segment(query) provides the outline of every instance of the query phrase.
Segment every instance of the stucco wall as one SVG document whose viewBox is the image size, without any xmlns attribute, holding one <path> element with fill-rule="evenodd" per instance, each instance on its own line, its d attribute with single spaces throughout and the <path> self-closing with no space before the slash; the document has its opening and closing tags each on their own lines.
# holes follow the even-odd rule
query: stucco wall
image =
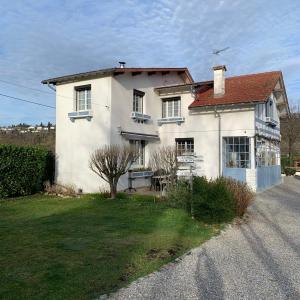
<svg viewBox="0 0 300 300">
<path fill-rule="evenodd" d="M 201 160 L 197 162 L 197 173 L 199 176 L 204 175 L 210 178 L 216 178 L 219 174 L 219 147 L 218 120 L 213 110 L 207 112 L 199 111 L 191 111 L 187 108 L 193 100 L 192 96 L 190 93 L 180 94 L 181 98 L 181 115 L 186 119 L 180 126 L 174 123 L 170 124 L 164 124 L 159 127 L 159 134 L 163 145 L 175 145 L 175 138 L 194 138 L 194 150 L 197 156 L 201 158 Z M 230 136 L 244 136 L 253 137 L 255 132 L 254 115 L 255 117 L 254 107 L 250 107 L 244 109 L 218 110 L 221 116 L 221 143 L 223 137 Z M 221 163 L 222 161 L 222 143 L 221 145 Z"/>
<path fill-rule="evenodd" d="M 84 192 L 99 191 L 99 186 L 103 185 L 97 176 L 88 167 L 89 158 L 92 151 L 104 144 L 110 144 L 110 132 L 111 128 L 110 124 L 111 88 L 111 77 L 97 79 L 65 84 L 57 86 L 56 97 L 56 182 L 63 184 L 73 184 L 78 188 L 82 188 Z M 74 87 L 87 84 L 91 84 L 91 96 L 93 117 L 90 122 L 86 119 L 76 119 L 73 123 L 68 116 L 68 113 L 74 111 L 74 102 L 75 96 Z"/>
<path fill-rule="evenodd" d="M 182 84 L 183 82 L 182 78 L 173 72 L 163 75 L 159 73 L 151 75 L 144 73 L 134 76 L 127 74 L 116 76 L 112 78 L 112 88 L 111 129 L 111 144 L 118 144 L 123 143 L 128 144 L 128 140 L 120 135 L 119 130 L 136 133 L 158 135 L 158 130 L 157 119 L 161 118 L 161 100 L 154 91 L 154 87 L 176 84 Z M 143 100 L 143 113 L 151 116 L 151 120 L 144 123 L 135 122 L 131 117 L 133 106 L 133 89 L 136 89 L 145 93 Z M 151 140 L 146 142 L 145 153 L 145 164 L 147 165 L 149 161 L 151 153 L 160 143 L 160 141 Z M 134 187 L 146 186 L 149 185 L 149 179 L 136 179 L 133 183 Z M 128 179 L 127 175 L 122 176 L 119 183 L 119 189 L 125 189 L 128 185 Z"/>
</svg>

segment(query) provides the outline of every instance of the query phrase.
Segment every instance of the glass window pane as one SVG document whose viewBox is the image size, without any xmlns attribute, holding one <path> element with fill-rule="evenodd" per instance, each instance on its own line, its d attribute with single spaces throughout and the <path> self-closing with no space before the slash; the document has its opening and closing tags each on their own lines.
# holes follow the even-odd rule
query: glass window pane
<svg viewBox="0 0 300 300">
<path fill-rule="evenodd" d="M 245 137 L 226 137 L 225 139 L 224 137 L 225 148 L 224 146 L 225 152 L 224 158 L 225 162 L 225 166 L 229 168 L 248 168 L 250 165 L 249 143 L 249 138 Z"/>
<path fill-rule="evenodd" d="M 173 115 L 173 101 L 167 101 L 168 108 L 167 117 L 172 117 Z"/>
<path fill-rule="evenodd" d="M 179 113 L 179 102 L 180 101 L 176 100 L 173 102 L 174 106 L 174 112 L 173 116 L 176 117 L 178 117 Z"/>
<path fill-rule="evenodd" d="M 162 118 L 166 118 L 166 106 L 167 102 L 165 101 L 163 101 L 162 104 Z"/>
</svg>

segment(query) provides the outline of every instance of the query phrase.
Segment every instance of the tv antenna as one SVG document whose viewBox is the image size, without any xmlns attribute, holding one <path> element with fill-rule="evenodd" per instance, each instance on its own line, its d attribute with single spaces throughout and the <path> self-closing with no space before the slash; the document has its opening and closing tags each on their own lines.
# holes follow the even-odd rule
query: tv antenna
<svg viewBox="0 0 300 300">
<path fill-rule="evenodd" d="M 213 50 L 212 54 L 216 55 L 220 55 L 220 53 L 225 51 L 229 49 L 231 47 L 225 47 L 225 48 L 217 50 Z"/>
</svg>

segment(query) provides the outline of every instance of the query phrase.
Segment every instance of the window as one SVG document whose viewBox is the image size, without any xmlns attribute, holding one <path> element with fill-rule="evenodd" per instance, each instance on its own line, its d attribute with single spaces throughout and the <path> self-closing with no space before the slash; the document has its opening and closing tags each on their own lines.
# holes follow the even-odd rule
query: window
<svg viewBox="0 0 300 300">
<path fill-rule="evenodd" d="M 225 137 L 224 139 L 225 153 L 225 167 L 230 168 L 250 168 L 250 159 L 249 138 L 247 137 Z"/>
<path fill-rule="evenodd" d="M 136 166 L 136 167 L 140 166 L 144 166 L 145 160 L 145 141 L 143 140 L 129 140 L 130 144 L 137 152 L 139 156 L 138 157 L 136 161 L 134 161 L 133 166 L 133 167 Z"/>
<path fill-rule="evenodd" d="M 75 87 L 76 95 L 76 111 L 80 111 L 89 110 L 91 109 L 91 85 L 85 85 L 87 86 L 83 86 Z"/>
<path fill-rule="evenodd" d="M 162 99 L 162 118 L 169 118 L 176 117 L 180 117 L 180 106 L 181 98 L 179 97 L 176 97 L 172 98 L 168 98 Z"/>
<path fill-rule="evenodd" d="M 256 162 L 258 167 L 270 166 L 279 165 L 280 163 L 280 146 L 278 142 L 274 141 L 265 140 L 265 139 L 257 137 L 256 140 Z"/>
<path fill-rule="evenodd" d="M 144 92 L 140 91 L 134 89 L 133 92 L 133 112 L 143 113 L 143 98 L 145 94 Z"/>
<path fill-rule="evenodd" d="M 180 156 L 185 154 L 189 154 L 194 153 L 194 139 L 192 138 L 177 138 L 179 139 L 175 139 L 176 143 L 176 145 L 177 155 Z"/>
<path fill-rule="evenodd" d="M 274 118 L 273 117 L 273 112 L 274 110 L 273 105 L 273 101 L 274 100 L 270 99 L 266 102 L 266 109 L 265 107 L 266 117 Z"/>
</svg>

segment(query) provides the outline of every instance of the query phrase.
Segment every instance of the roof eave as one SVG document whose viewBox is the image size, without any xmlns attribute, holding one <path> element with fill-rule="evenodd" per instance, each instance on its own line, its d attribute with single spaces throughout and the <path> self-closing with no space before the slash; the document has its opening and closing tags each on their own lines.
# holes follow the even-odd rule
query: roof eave
<svg viewBox="0 0 300 300">
<path fill-rule="evenodd" d="M 188 69 L 185 67 L 183 68 L 123 68 L 115 68 L 92 71 L 57 77 L 51 78 L 41 81 L 42 84 L 51 84 L 55 85 L 57 84 L 61 84 L 74 81 L 79 81 L 87 79 L 117 75 L 126 73 L 143 72 L 165 72 L 163 71 L 172 72 L 184 72 L 186 79 L 189 83 L 193 83 L 194 81 Z"/>
<path fill-rule="evenodd" d="M 265 101 L 263 100 L 258 100 L 256 101 L 250 101 L 234 103 L 219 104 L 215 104 L 196 106 L 192 106 L 192 104 L 188 106 L 188 109 L 198 109 L 198 110 L 211 108 L 224 107 L 231 106 L 231 107 L 235 106 L 239 106 L 252 105 L 250 106 L 261 103 L 265 103 Z"/>
</svg>

